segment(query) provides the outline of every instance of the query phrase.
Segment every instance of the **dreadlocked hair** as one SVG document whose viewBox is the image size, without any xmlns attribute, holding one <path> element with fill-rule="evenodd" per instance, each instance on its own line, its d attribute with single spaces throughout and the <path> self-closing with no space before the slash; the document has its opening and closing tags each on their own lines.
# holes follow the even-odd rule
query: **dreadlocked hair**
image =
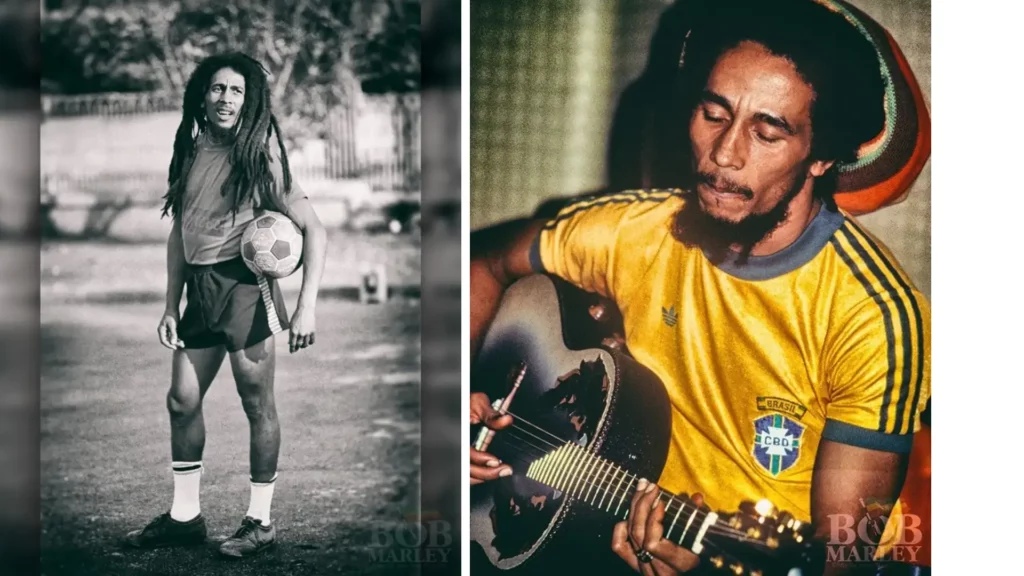
<svg viewBox="0 0 1024 576">
<path fill-rule="evenodd" d="M 286 152 L 278 121 L 271 111 L 271 98 L 266 69 L 257 61 L 242 52 L 215 55 L 204 59 L 193 72 L 186 86 L 182 109 L 182 118 L 175 135 L 173 153 L 168 172 L 168 190 L 161 216 L 180 216 L 188 172 L 195 155 L 198 137 L 208 129 L 205 104 L 205 96 L 214 75 L 223 68 L 231 68 L 245 79 L 245 98 L 234 129 L 235 137 L 229 157 L 232 171 L 222 187 L 222 194 L 234 196 L 233 212 L 236 216 L 240 207 L 253 199 L 257 193 L 265 203 L 271 198 L 274 180 L 270 167 L 269 144 L 270 136 L 276 136 L 283 173 L 284 194 L 291 193 L 291 176 Z"/>
</svg>

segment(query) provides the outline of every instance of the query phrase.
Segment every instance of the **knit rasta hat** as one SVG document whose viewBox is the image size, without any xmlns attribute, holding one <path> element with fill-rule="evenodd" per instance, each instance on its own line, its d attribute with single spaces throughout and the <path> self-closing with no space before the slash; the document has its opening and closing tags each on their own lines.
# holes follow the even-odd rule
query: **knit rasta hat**
<svg viewBox="0 0 1024 576">
<path fill-rule="evenodd" d="M 930 156 L 931 144 L 930 120 L 922 92 L 904 55 L 889 32 L 865 13 L 841 0 L 814 0 L 828 8 L 841 14 L 871 42 L 878 54 L 880 70 L 885 81 L 885 124 L 883 130 L 873 139 L 860 147 L 856 161 L 839 166 L 838 183 L 835 199 L 839 206 L 855 214 L 866 213 L 903 201 Z"/>
<path fill-rule="evenodd" d="M 857 33 L 868 41 L 876 54 L 882 83 L 883 117 L 870 124 L 882 127 L 877 134 L 859 146 L 855 159 L 837 162 L 835 200 L 840 207 L 854 214 L 868 213 L 903 201 L 930 156 L 930 120 L 921 90 L 902 51 L 887 30 L 864 12 L 841 0 L 679 0 L 680 7 L 675 26 L 675 34 L 682 34 L 678 65 L 684 83 L 692 80 L 687 74 L 687 44 L 700 37 L 707 22 L 713 27 L 731 26 L 730 11 L 756 8 L 761 15 L 772 14 L 772 2 L 814 2 L 840 15 Z M 860 86 L 852 76 L 847 84 L 851 94 L 842 94 L 850 99 Z M 851 130 L 865 127 L 858 124 L 847 126 Z"/>
</svg>

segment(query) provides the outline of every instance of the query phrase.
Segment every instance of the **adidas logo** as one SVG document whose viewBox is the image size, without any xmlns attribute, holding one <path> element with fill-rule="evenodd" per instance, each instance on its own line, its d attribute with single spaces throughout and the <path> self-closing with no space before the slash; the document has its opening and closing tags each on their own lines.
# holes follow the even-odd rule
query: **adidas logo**
<svg viewBox="0 0 1024 576">
<path fill-rule="evenodd" d="M 667 309 L 662 306 L 662 315 L 664 323 L 669 327 L 674 327 L 677 323 L 678 317 L 673 305 Z"/>
</svg>

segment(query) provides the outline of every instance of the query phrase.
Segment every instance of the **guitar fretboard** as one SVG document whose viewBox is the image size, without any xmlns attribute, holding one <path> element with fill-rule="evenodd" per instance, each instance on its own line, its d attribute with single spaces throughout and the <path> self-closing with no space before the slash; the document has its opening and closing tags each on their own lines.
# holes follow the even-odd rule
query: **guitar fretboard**
<svg viewBox="0 0 1024 576">
<path fill-rule="evenodd" d="M 609 513 L 619 519 L 627 519 L 632 496 L 635 492 L 639 478 L 629 473 L 607 460 L 593 454 L 573 443 L 568 443 L 532 463 L 527 472 L 527 477 L 558 490 L 572 497 Z M 677 496 L 663 491 L 659 488 L 656 502 L 665 502 L 664 537 L 699 554 L 704 550 L 704 539 L 709 529 L 718 522 L 718 514 L 698 508 L 689 498 Z"/>
</svg>

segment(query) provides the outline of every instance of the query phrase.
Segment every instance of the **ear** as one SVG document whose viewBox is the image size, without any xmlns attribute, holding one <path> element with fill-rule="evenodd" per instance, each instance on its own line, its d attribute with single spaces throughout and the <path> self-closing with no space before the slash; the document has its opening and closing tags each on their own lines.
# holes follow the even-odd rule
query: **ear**
<svg viewBox="0 0 1024 576">
<path fill-rule="evenodd" d="M 809 171 L 811 175 L 817 178 L 821 177 L 831 168 L 835 161 L 820 161 L 814 161 L 810 166 Z"/>
</svg>

